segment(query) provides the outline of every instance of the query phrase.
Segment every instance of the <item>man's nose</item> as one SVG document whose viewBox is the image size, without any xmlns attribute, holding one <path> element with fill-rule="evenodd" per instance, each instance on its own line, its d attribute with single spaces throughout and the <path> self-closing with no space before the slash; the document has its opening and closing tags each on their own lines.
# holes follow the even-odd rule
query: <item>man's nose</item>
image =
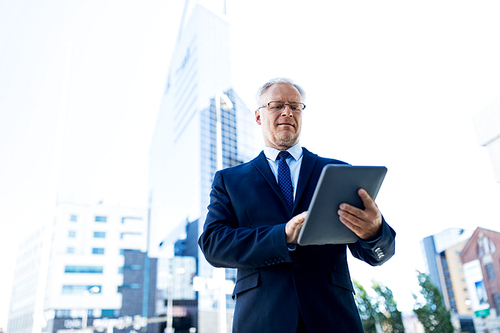
<svg viewBox="0 0 500 333">
<path fill-rule="evenodd" d="M 291 110 L 289 105 L 287 104 L 285 104 L 282 111 L 281 115 L 287 117 L 291 117 L 293 114 L 292 110 Z"/>
</svg>

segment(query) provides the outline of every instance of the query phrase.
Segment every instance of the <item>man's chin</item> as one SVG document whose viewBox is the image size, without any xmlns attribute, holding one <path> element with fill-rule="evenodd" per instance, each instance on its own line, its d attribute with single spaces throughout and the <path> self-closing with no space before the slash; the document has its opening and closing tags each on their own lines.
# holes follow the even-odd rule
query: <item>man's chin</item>
<svg viewBox="0 0 500 333">
<path fill-rule="evenodd" d="M 295 135 L 290 135 L 286 136 L 281 136 L 276 138 L 279 146 L 285 147 L 289 148 L 295 145 L 298 141 L 298 137 Z"/>
</svg>

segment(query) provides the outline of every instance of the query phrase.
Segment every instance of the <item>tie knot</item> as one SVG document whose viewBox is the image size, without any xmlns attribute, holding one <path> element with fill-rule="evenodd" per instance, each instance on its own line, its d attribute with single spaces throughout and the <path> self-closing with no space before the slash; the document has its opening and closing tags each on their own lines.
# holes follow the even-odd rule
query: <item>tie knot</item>
<svg viewBox="0 0 500 333">
<path fill-rule="evenodd" d="M 285 160 L 290 156 L 291 156 L 289 152 L 287 151 L 280 151 L 278 155 L 278 159 L 285 159 Z"/>
</svg>

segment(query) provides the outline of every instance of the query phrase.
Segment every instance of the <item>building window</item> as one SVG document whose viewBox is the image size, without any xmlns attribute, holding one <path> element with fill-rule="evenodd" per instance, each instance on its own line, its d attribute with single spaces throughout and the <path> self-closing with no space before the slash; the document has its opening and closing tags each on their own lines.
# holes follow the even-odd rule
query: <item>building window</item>
<svg viewBox="0 0 500 333">
<path fill-rule="evenodd" d="M 123 267 L 119 267 L 119 273 L 123 274 L 123 270 L 133 270 L 138 271 L 142 270 L 142 265 L 135 264 L 133 265 L 124 265 Z"/>
<path fill-rule="evenodd" d="M 104 248 L 93 248 L 92 250 L 92 254 L 98 254 L 103 255 L 104 253 Z"/>
<path fill-rule="evenodd" d="M 140 252 L 140 250 L 134 249 L 120 249 L 119 252 L 120 255 L 124 255 L 124 253 L 125 251 L 129 251 Z"/>
<path fill-rule="evenodd" d="M 76 236 L 76 231 L 68 231 L 68 237 L 71 238 L 75 238 Z"/>
<path fill-rule="evenodd" d="M 450 300 L 450 306 L 452 309 L 456 311 L 457 310 L 456 303 L 455 299 L 453 298 L 451 299 Z"/>
<path fill-rule="evenodd" d="M 496 311 L 497 314 L 500 314 L 500 294 L 496 294 L 494 295 L 493 296 L 494 304 Z"/>
<path fill-rule="evenodd" d="M 494 268 L 492 264 L 486 264 L 485 267 L 487 274 L 489 280 L 493 280 L 495 279 L 495 275 Z"/>
<path fill-rule="evenodd" d="M 65 266 L 65 273 L 96 273 L 98 274 L 103 273 L 103 266 Z"/>
<path fill-rule="evenodd" d="M 123 289 L 141 289 L 141 284 L 137 283 L 132 283 L 130 284 L 125 284 L 121 286 L 119 286 L 117 290 L 118 292 L 122 292 Z"/>
<path fill-rule="evenodd" d="M 63 285 L 62 289 L 62 293 L 65 294 L 83 294 L 87 291 L 94 287 L 98 287 L 100 290 L 94 293 L 101 293 L 101 286 L 91 285 L 90 286 L 84 285 Z"/>
<path fill-rule="evenodd" d="M 104 317 L 119 317 L 120 315 L 120 310 L 118 309 L 102 309 L 101 312 L 101 316 Z"/>
<path fill-rule="evenodd" d="M 121 222 L 123 224 L 124 224 L 126 220 L 142 220 L 142 218 L 140 217 L 122 217 Z"/>
<path fill-rule="evenodd" d="M 122 285 L 123 288 L 138 289 L 142 288 L 140 283 L 131 283 L 133 284 L 128 284 Z"/>
<path fill-rule="evenodd" d="M 94 238 L 104 238 L 106 237 L 106 233 L 104 232 L 94 232 Z"/>
<path fill-rule="evenodd" d="M 68 310 L 58 309 L 60 310 L 56 310 L 56 318 L 65 318 L 70 317 L 70 312 L 69 308 Z"/>
<path fill-rule="evenodd" d="M 74 247 L 67 247 L 66 253 L 68 254 L 72 254 L 76 252 L 75 251 Z"/>
<path fill-rule="evenodd" d="M 477 246 L 478 252 L 478 257 L 480 258 L 482 257 L 484 253 L 483 252 L 483 248 L 482 244 L 478 244 Z"/>
<path fill-rule="evenodd" d="M 71 215 L 70 217 L 70 221 L 73 222 L 77 222 L 77 215 Z"/>
<path fill-rule="evenodd" d="M 107 222 L 107 220 L 106 216 L 95 216 L 95 222 Z"/>
<path fill-rule="evenodd" d="M 121 232 L 120 238 L 123 239 L 124 237 L 131 236 L 141 236 L 141 233 L 139 232 L 123 232 L 122 234 Z"/>
</svg>

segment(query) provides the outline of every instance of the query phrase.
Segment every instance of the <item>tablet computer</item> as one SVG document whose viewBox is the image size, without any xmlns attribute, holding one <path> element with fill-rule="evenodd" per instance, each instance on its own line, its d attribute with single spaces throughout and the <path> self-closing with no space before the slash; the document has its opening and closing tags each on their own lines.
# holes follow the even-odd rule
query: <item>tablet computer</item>
<svg viewBox="0 0 500 333">
<path fill-rule="evenodd" d="M 339 219 L 338 211 L 341 203 L 347 203 L 361 209 L 365 209 L 362 201 L 357 192 L 361 188 L 365 189 L 374 201 L 377 196 L 378 192 L 387 172 L 387 168 L 382 166 L 361 166 L 339 165 L 326 165 L 323 169 L 321 174 L 308 210 L 308 214 L 300 231 L 297 244 L 302 245 L 347 244 L 356 242 L 358 238 L 355 233 L 345 226 Z"/>
</svg>

